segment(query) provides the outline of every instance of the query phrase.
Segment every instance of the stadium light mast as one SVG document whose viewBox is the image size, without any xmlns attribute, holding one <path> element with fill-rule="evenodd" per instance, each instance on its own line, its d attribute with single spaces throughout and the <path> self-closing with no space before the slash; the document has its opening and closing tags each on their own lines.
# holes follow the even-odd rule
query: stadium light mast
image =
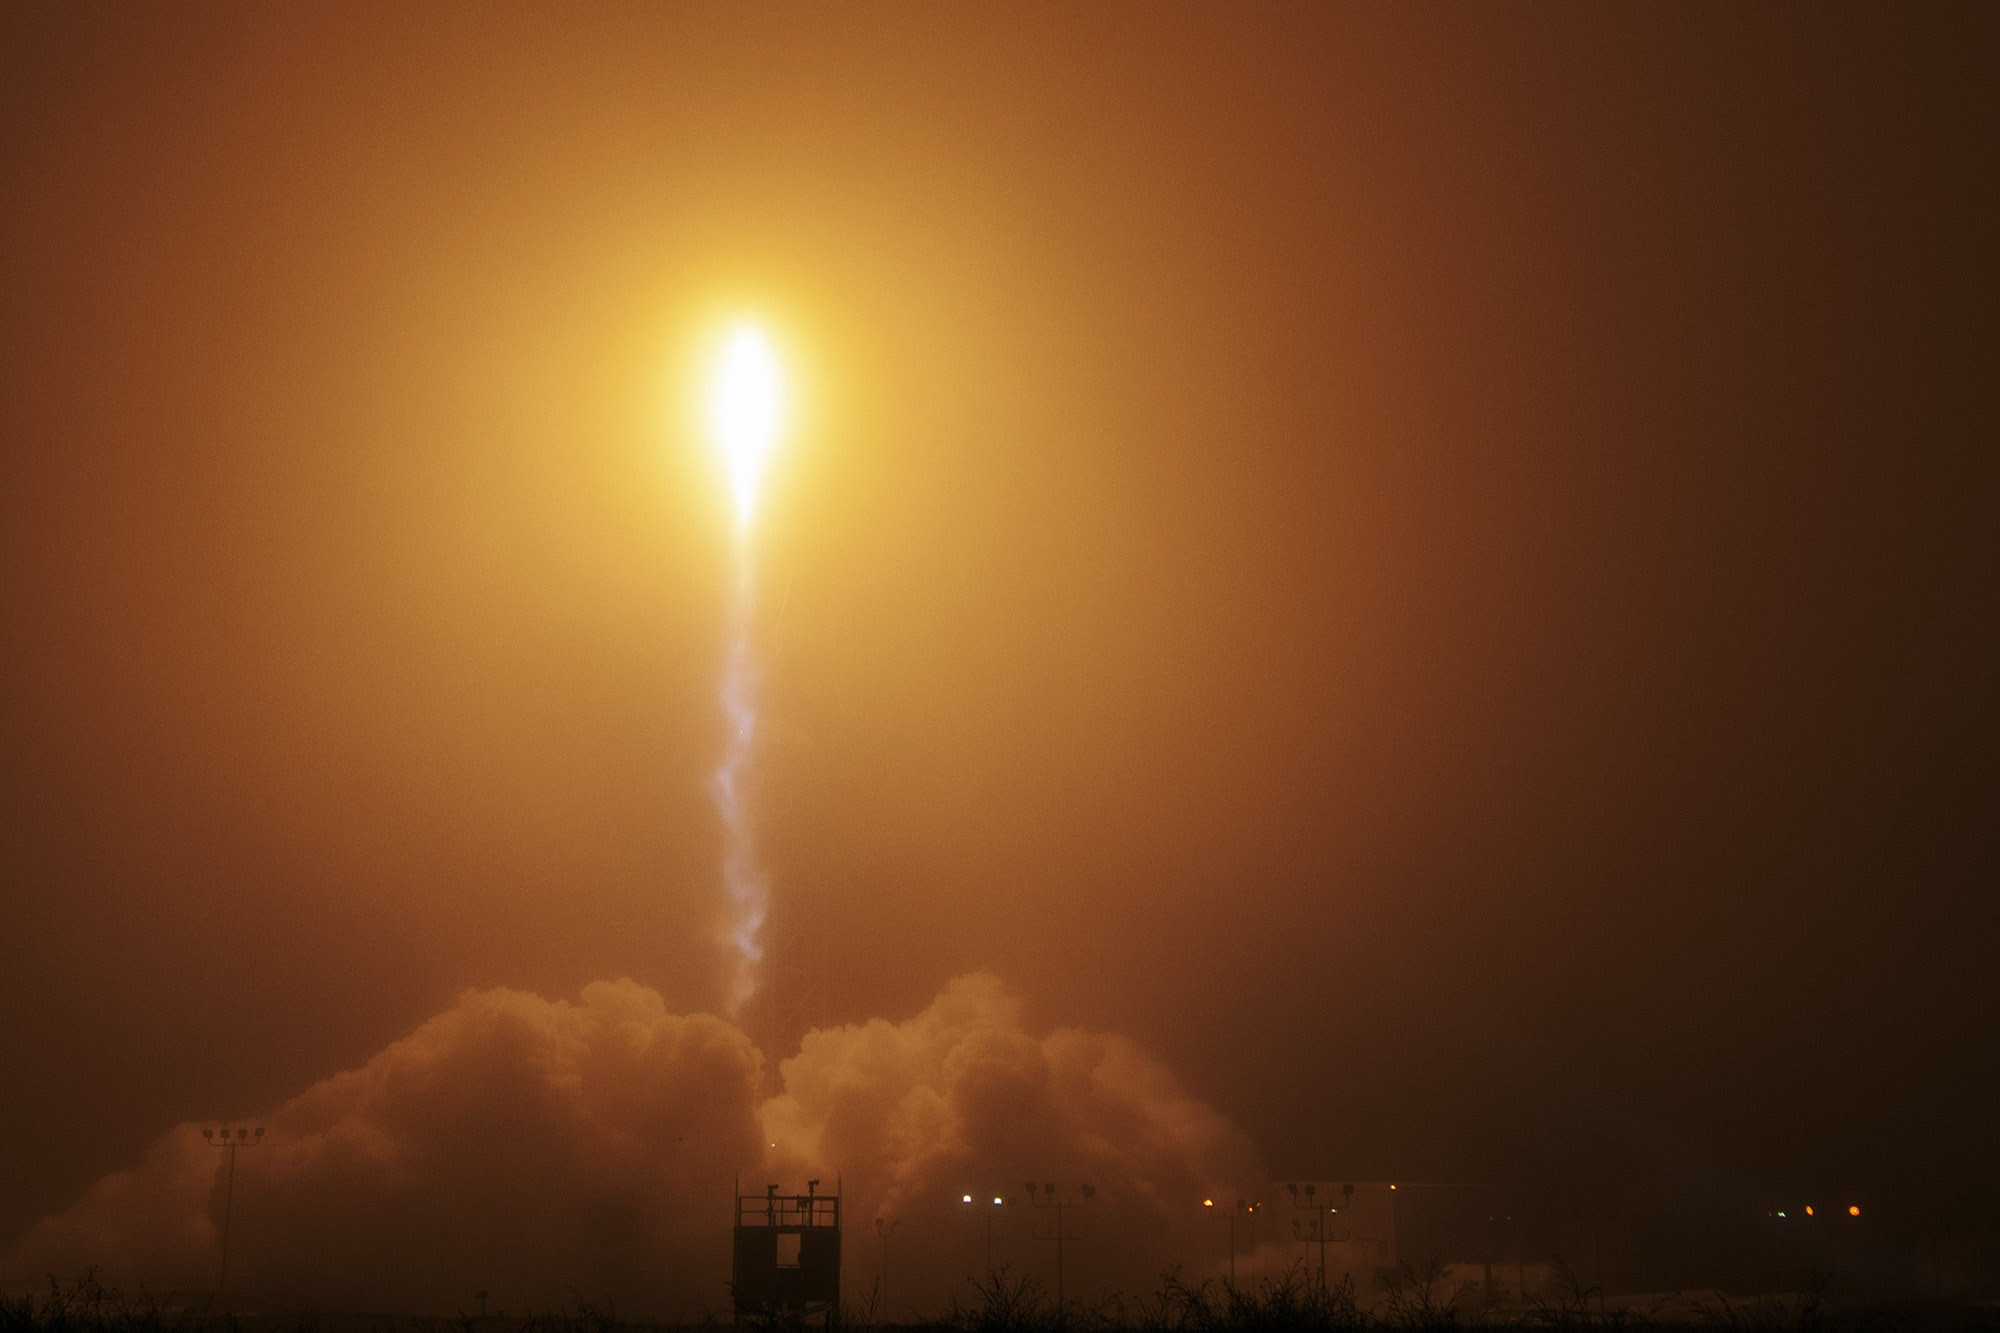
<svg viewBox="0 0 2000 1333">
<path fill-rule="evenodd" d="M 225 1192 L 225 1207 L 221 1237 L 221 1251 L 216 1303 L 223 1307 L 225 1298 L 228 1249 L 233 1201 L 233 1178 L 236 1153 L 239 1148 L 255 1147 L 260 1143 L 266 1131 L 261 1127 L 250 1129 L 238 1128 L 233 1135 L 227 1127 L 221 1129 L 219 1139 L 213 1129 L 203 1129 L 201 1133 L 210 1146 L 227 1150 L 227 1166 Z"/>
<path fill-rule="evenodd" d="M 878 1292 L 886 1321 L 888 1306 L 888 1294 L 890 1239 L 893 1232 L 900 1224 L 900 1219 L 886 1219 L 882 1217 L 876 1217 L 873 1222 L 881 1244 L 881 1274 Z"/>
<path fill-rule="evenodd" d="M 1236 1225 L 1239 1220 L 1251 1220 L 1259 1206 L 1239 1198 L 1231 1210 L 1218 1210 L 1212 1198 L 1203 1199 L 1203 1208 L 1209 1210 L 1211 1216 L 1220 1216 L 1228 1223 L 1229 1247 L 1229 1289 L 1233 1296 L 1236 1285 L 1235 1275 L 1236 1245 Z"/>
<path fill-rule="evenodd" d="M 1081 1184 L 1079 1196 L 1058 1198 L 1054 1183 L 1044 1183 L 1037 1195 L 1037 1188 L 1031 1180 L 1025 1186 L 1032 1207 L 1054 1210 L 1056 1215 L 1055 1228 L 1051 1233 L 1035 1233 L 1037 1239 L 1054 1239 L 1057 1252 L 1057 1313 L 1059 1323 L 1065 1319 L 1063 1250 L 1066 1239 L 1084 1239 L 1089 1234 L 1085 1231 L 1065 1230 L 1064 1215 L 1067 1209 L 1086 1207 L 1097 1192 L 1091 1184 Z"/>
<path fill-rule="evenodd" d="M 1007 1202 L 1002 1196 L 992 1195 L 989 1203 L 980 1207 L 979 1212 L 984 1216 L 986 1245 L 986 1265 L 989 1276 L 994 1272 L 993 1247 L 994 1232 L 993 1227 L 994 1217 L 997 1210 L 1006 1206 Z M 976 1204 L 974 1195 L 968 1193 L 962 1195 L 962 1204 L 968 1206 Z"/>
<path fill-rule="evenodd" d="M 1322 1292 L 1326 1291 L 1326 1246 L 1329 1239 L 1341 1242 L 1350 1238 L 1346 1235 L 1333 1236 L 1329 1234 L 1333 1217 L 1339 1210 L 1337 1205 L 1319 1202 L 1315 1183 L 1307 1183 L 1302 1186 L 1296 1182 L 1287 1184 L 1294 1208 L 1312 1214 L 1309 1226 L 1302 1225 L 1302 1219 L 1293 1219 L 1294 1237 L 1308 1243 L 1317 1242 L 1319 1251 L 1319 1280 Z M 1343 1202 L 1351 1202 L 1355 1190 L 1352 1183 L 1342 1185 Z"/>
</svg>

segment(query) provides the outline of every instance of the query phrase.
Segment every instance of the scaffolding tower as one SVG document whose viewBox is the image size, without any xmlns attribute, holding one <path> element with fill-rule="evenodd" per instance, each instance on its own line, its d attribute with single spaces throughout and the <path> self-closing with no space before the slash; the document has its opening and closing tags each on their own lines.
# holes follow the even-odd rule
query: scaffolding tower
<svg viewBox="0 0 2000 1333">
<path fill-rule="evenodd" d="M 736 1322 L 802 1324 L 816 1319 L 829 1329 L 839 1326 L 840 1193 L 818 1194 L 819 1181 L 811 1180 L 805 1195 L 779 1194 L 777 1184 L 768 1185 L 763 1195 L 745 1195 L 736 1187 L 732 1280 L 733 1306 Z"/>
</svg>

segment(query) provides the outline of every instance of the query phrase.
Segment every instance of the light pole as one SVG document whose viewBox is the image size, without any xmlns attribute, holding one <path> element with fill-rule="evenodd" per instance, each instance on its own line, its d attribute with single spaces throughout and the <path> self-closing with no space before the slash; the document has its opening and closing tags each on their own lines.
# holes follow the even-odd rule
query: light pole
<svg viewBox="0 0 2000 1333">
<path fill-rule="evenodd" d="M 1258 1205 L 1249 1203 L 1242 1199 L 1237 1199 L 1233 1210 L 1216 1213 L 1213 1198 L 1203 1200 L 1203 1208 L 1210 1210 L 1212 1216 L 1221 1216 L 1227 1221 L 1229 1238 L 1229 1290 L 1233 1294 L 1235 1290 L 1236 1224 L 1239 1219 L 1248 1220 L 1252 1217 Z"/>
<path fill-rule="evenodd" d="M 888 1304 L 889 1244 L 890 1236 L 899 1223 L 899 1219 L 886 1219 L 876 1216 L 874 1223 L 882 1248 L 880 1291 L 884 1319 L 887 1320 Z"/>
<path fill-rule="evenodd" d="M 1319 1243 L 1319 1279 L 1322 1292 L 1326 1292 L 1326 1245 L 1329 1239 L 1344 1241 L 1348 1236 L 1332 1237 L 1328 1235 L 1332 1218 L 1339 1211 L 1337 1205 L 1321 1204 L 1316 1200 L 1316 1185 L 1312 1183 L 1305 1184 L 1289 1183 L 1287 1187 L 1295 1208 L 1313 1213 L 1310 1231 L 1305 1230 L 1298 1219 L 1293 1220 L 1294 1235 L 1302 1241 Z M 1351 1201 L 1355 1186 L 1350 1183 L 1343 1185 L 1343 1202 Z"/>
<path fill-rule="evenodd" d="M 1064 1216 L 1066 1209 L 1086 1207 L 1097 1191 L 1089 1184 L 1080 1185 L 1080 1196 L 1073 1198 L 1057 1198 L 1054 1184 L 1045 1182 L 1038 1197 L 1034 1182 L 1028 1182 L 1025 1186 L 1031 1205 L 1038 1208 L 1052 1209 L 1057 1217 L 1053 1233 L 1035 1233 L 1038 1239 L 1054 1239 L 1057 1250 L 1057 1312 L 1059 1321 L 1064 1318 L 1064 1276 L 1063 1251 L 1065 1239 L 1086 1239 L 1088 1232 L 1065 1231 Z"/>
<path fill-rule="evenodd" d="M 233 1199 L 233 1179 L 236 1150 L 242 1147 L 253 1147 L 260 1143 L 266 1131 L 261 1126 L 253 1130 L 238 1128 L 233 1138 L 230 1130 L 224 1127 L 217 1139 L 215 1130 L 205 1129 L 201 1133 L 211 1147 L 226 1149 L 228 1157 L 225 1192 L 225 1209 L 221 1237 L 221 1252 L 217 1294 L 217 1305 L 223 1305 L 226 1282 L 228 1246 Z"/>
<path fill-rule="evenodd" d="M 989 1275 L 994 1272 L 993 1249 L 993 1224 L 995 1212 L 1006 1204 L 1001 1196 L 991 1196 L 990 1204 L 980 1209 L 985 1221 L 986 1249 L 986 1268 Z M 976 1202 L 974 1196 L 970 1193 L 962 1195 L 962 1204 L 970 1206 Z"/>
</svg>

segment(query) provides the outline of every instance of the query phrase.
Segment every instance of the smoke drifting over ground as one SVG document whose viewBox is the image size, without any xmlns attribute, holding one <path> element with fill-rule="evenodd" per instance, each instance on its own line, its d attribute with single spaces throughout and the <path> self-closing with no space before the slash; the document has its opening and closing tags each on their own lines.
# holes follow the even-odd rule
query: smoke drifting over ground
<svg viewBox="0 0 2000 1333">
<path fill-rule="evenodd" d="M 915 1018 L 808 1033 L 798 1055 L 779 1064 L 781 1091 L 763 1099 L 764 1058 L 742 1031 L 716 1017 L 671 1015 L 656 992 L 629 980 L 592 983 L 574 1003 L 508 990 L 475 991 L 357 1069 L 334 1075 L 260 1120 L 267 1137 L 239 1160 L 230 1264 L 233 1293 L 304 1308 L 436 1312 L 473 1308 L 480 1290 L 494 1309 L 554 1308 L 575 1293 L 634 1313 L 693 1314 L 727 1305 L 729 1194 L 739 1172 L 746 1190 L 843 1179 L 847 1227 L 846 1290 L 860 1295 L 883 1271 L 874 1217 L 891 1219 L 890 1305 L 941 1301 L 986 1265 L 987 1217 L 959 1202 L 964 1193 L 1015 1201 L 993 1212 L 994 1260 L 1022 1273 L 1053 1270 L 1053 1244 L 1034 1240 L 1031 1224 L 1053 1221 L 1020 1197 L 1030 1176 L 1071 1194 L 1087 1180 L 1099 1191 L 1090 1208 L 1069 1218 L 1093 1231 L 1065 1252 L 1071 1294 L 1145 1282 L 1164 1264 L 1215 1250 L 1199 1227 L 1199 1194 L 1262 1178 L 1248 1140 L 1218 1114 L 1189 1098 L 1146 1053 L 1119 1037 L 1064 1029 L 1039 1038 L 1023 1029 L 1019 1003 L 991 975 L 959 977 Z M 160 1288 L 212 1286 L 222 1208 L 221 1156 L 190 1123 L 167 1132 L 136 1168 L 104 1178 L 70 1209 L 35 1226 L 5 1262 L 10 1271 L 70 1273 L 95 1263 L 111 1280 Z"/>
</svg>

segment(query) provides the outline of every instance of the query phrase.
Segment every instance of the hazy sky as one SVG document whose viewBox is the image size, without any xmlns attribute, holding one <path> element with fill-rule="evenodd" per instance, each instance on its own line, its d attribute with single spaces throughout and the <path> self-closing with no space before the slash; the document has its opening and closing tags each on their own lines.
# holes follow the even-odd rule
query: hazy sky
<svg viewBox="0 0 2000 1333">
<path fill-rule="evenodd" d="M 714 1010 L 726 983 L 713 769 L 730 553 L 727 491 L 695 426 L 702 362 L 728 317 L 761 317 L 787 363 L 793 408 L 761 522 L 761 840 L 785 934 L 777 963 L 802 1000 L 752 1034 L 775 1060 L 812 1024 L 910 1019 L 959 974 L 988 968 L 1020 997 L 1032 1033 L 1070 1025 L 1129 1037 L 1248 1136 L 1275 1177 L 1498 1181 L 1637 1214 L 1673 1189 L 1742 1208 L 1850 1196 L 1906 1229 L 1988 1216 L 1999 1184 L 1994 674 L 1996 18 L 1991 6 L 750 6 L 342 6 L 7 6 L 0 16 L 0 441 L 0 933 L 0 1247 L 182 1122 L 261 1113 L 407 1036 L 472 987 L 575 998 L 589 982 L 632 977 L 679 1015 Z"/>
</svg>

